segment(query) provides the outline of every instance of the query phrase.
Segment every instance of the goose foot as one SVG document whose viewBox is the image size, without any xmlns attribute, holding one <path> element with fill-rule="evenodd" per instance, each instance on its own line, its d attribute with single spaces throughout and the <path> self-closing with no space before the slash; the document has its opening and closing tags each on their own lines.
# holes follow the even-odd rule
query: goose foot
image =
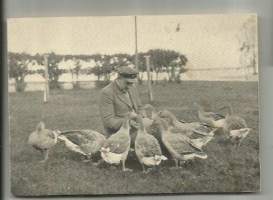
<svg viewBox="0 0 273 200">
<path fill-rule="evenodd" d="M 48 160 L 48 156 L 49 152 L 48 150 L 42 150 L 42 152 L 44 159 L 38 162 L 40 163 L 44 163 Z"/>
<path fill-rule="evenodd" d="M 93 165 L 96 166 L 100 166 L 104 161 L 102 159 L 97 162 L 93 162 Z"/>
<path fill-rule="evenodd" d="M 83 160 L 81 161 L 86 163 L 92 161 L 92 159 L 91 155 L 85 155 Z"/>
<path fill-rule="evenodd" d="M 144 171 L 142 172 L 146 174 L 147 174 L 154 171 L 154 168 L 148 168 Z"/>
<path fill-rule="evenodd" d="M 157 164 L 156 166 L 151 167 L 153 168 L 149 168 L 146 170 L 146 174 L 149 173 L 155 173 L 156 174 L 161 173 L 160 168 Z"/>
<path fill-rule="evenodd" d="M 84 159 L 84 160 L 81 161 L 85 163 L 91 162 L 92 161 L 88 159 Z"/>
<path fill-rule="evenodd" d="M 125 167 L 125 160 L 121 160 L 122 171 L 125 171 L 123 172 L 128 171 L 130 172 L 133 171 L 133 170 Z"/>
<path fill-rule="evenodd" d="M 143 163 L 141 163 L 142 168 L 142 172 L 146 174 L 147 172 Z"/>
<path fill-rule="evenodd" d="M 180 163 L 181 162 L 177 160 L 173 160 L 175 161 L 175 166 L 173 168 L 177 169 L 181 168 Z"/>
<path fill-rule="evenodd" d="M 122 170 L 122 171 L 127 172 L 132 172 L 133 170 L 129 168 L 125 168 L 123 169 Z"/>
</svg>

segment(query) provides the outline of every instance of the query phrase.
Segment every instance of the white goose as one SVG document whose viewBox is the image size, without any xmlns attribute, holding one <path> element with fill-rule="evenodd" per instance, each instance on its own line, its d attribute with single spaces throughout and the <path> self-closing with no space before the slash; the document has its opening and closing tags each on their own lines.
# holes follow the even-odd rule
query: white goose
<svg viewBox="0 0 273 200">
<path fill-rule="evenodd" d="M 144 126 L 143 121 L 141 117 L 140 116 L 137 120 L 140 124 L 135 141 L 135 151 L 138 159 L 142 166 L 143 172 L 146 172 L 145 167 L 146 166 L 150 167 L 154 167 L 158 166 L 161 162 L 163 160 L 167 160 L 167 158 L 163 155 L 162 154 L 159 142 L 157 140 L 155 137 L 147 133 Z"/>
<path fill-rule="evenodd" d="M 70 150 L 85 156 L 86 158 L 87 159 L 83 161 L 89 161 L 92 159 L 92 155 L 93 155 L 99 151 L 103 144 L 105 140 L 105 136 L 96 131 L 92 130 L 70 130 L 68 131 L 62 131 L 58 138 L 65 143 L 65 146 Z"/>
<path fill-rule="evenodd" d="M 129 119 L 127 118 L 125 119 L 124 119 L 123 123 L 120 129 L 115 133 L 108 138 L 106 140 L 100 150 L 101 154 L 101 158 L 102 157 L 104 161 L 110 164 L 120 164 L 121 162 L 122 167 L 122 171 L 132 171 L 132 170 L 125 167 L 125 163 L 127 159 L 128 153 L 130 149 L 130 145 L 131 141 L 129 130 L 130 131 Z"/>
<path fill-rule="evenodd" d="M 37 126 L 35 131 L 34 131 L 29 135 L 28 142 L 31 146 L 42 153 L 44 159 L 41 161 L 39 162 L 43 162 L 47 161 L 49 152 L 50 149 L 57 144 L 58 133 L 57 131 L 53 131 L 45 128 L 45 124 L 42 122 L 40 122 Z"/>
</svg>

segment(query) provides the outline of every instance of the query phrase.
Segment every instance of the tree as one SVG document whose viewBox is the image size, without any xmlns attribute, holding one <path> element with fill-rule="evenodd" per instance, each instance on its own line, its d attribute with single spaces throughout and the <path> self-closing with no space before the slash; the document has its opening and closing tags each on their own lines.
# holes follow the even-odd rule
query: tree
<svg viewBox="0 0 273 200">
<path fill-rule="evenodd" d="M 257 74 L 257 27 L 256 16 L 251 16 L 244 22 L 241 28 L 240 35 L 239 33 L 238 37 L 240 48 L 241 56 L 240 61 L 242 65 L 247 71 L 252 68 L 253 70 L 252 72 L 254 75 Z"/>
<path fill-rule="evenodd" d="M 59 76 L 65 71 L 63 70 L 58 68 L 58 64 L 61 60 L 63 58 L 59 55 L 57 55 L 53 52 L 52 51 L 49 55 L 48 53 L 48 66 L 49 84 L 50 88 L 60 88 L 59 83 L 58 84 Z"/>
<path fill-rule="evenodd" d="M 172 50 L 156 49 L 152 49 L 147 52 L 147 54 L 151 55 L 151 61 L 153 68 L 153 69 L 156 73 L 156 79 L 158 82 L 158 74 L 161 72 L 166 71 L 168 75 L 168 79 L 172 82 L 176 80 L 177 74 L 180 76 L 180 73 L 183 73 L 183 66 L 185 66 L 187 62 L 187 60 L 186 56 L 177 52 Z"/>
<path fill-rule="evenodd" d="M 25 53 L 13 53 L 9 52 L 8 55 L 9 76 L 10 78 L 14 78 L 15 79 L 16 89 L 18 92 L 24 91 L 26 84 L 24 80 L 26 75 L 30 73 L 27 67 L 27 66 L 30 62 L 30 56 Z"/>
<path fill-rule="evenodd" d="M 104 79 L 104 81 L 108 81 L 110 80 L 110 76 L 113 70 L 113 66 L 110 62 L 111 56 L 107 55 L 96 54 L 92 56 L 92 60 L 93 58 L 95 62 L 95 66 L 90 69 L 89 73 L 92 73 L 97 76 L 98 79 L 96 80 L 100 81 L 100 79 L 103 75 Z"/>
<path fill-rule="evenodd" d="M 75 65 L 72 72 L 73 73 L 76 75 L 76 84 L 75 82 L 74 87 L 78 88 L 79 87 L 78 83 L 79 84 L 78 82 L 79 76 L 81 69 L 81 64 L 79 59 L 75 59 L 74 61 Z"/>
<path fill-rule="evenodd" d="M 140 84 L 142 84 L 143 80 L 143 78 L 144 72 L 148 71 L 146 69 L 146 64 L 145 55 L 147 55 L 147 53 L 139 52 L 138 55 L 138 67 L 139 75 L 138 79 Z M 130 61 L 133 62 L 134 62 L 135 58 L 135 55 L 133 55 L 132 57 L 131 55 Z M 152 63 L 151 64 L 152 66 Z"/>
<path fill-rule="evenodd" d="M 95 75 L 96 77 L 97 75 L 97 81 L 100 81 L 100 78 L 102 74 L 102 70 L 100 66 L 96 66 L 92 68 L 91 68 L 89 72 L 88 73 L 88 74 L 92 74 L 91 73 Z"/>
<path fill-rule="evenodd" d="M 111 65 L 113 65 L 113 70 L 117 71 L 116 70 L 120 67 L 123 66 L 127 66 L 132 65 L 134 61 L 133 62 L 133 58 L 132 56 L 128 54 L 124 54 L 120 53 L 121 54 L 117 54 L 111 55 L 110 62 Z"/>
</svg>

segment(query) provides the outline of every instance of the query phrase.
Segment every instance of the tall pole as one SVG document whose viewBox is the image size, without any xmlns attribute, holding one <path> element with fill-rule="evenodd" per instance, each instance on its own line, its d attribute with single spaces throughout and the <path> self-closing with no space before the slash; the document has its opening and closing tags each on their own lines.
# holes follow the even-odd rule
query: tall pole
<svg viewBox="0 0 273 200">
<path fill-rule="evenodd" d="M 150 68 L 150 57 L 151 56 L 148 55 L 144 56 L 146 61 L 147 76 L 148 78 L 148 89 L 149 101 L 152 102 L 153 102 L 153 96 L 151 84 Z"/>
<path fill-rule="evenodd" d="M 44 56 L 45 73 L 45 81 L 44 96 L 44 103 L 48 102 L 49 94 L 49 82 L 48 67 L 48 56 L 46 53 Z"/>
<path fill-rule="evenodd" d="M 137 32 L 137 16 L 134 16 L 134 20 L 135 30 L 135 67 L 137 71 L 139 71 L 138 60 L 138 47 Z"/>
</svg>

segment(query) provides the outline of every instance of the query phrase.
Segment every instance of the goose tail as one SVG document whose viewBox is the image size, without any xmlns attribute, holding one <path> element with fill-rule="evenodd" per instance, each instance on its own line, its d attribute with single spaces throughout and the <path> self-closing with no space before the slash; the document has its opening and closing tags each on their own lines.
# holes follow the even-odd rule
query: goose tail
<svg viewBox="0 0 273 200">
<path fill-rule="evenodd" d="M 64 142 L 65 142 L 65 146 L 69 149 L 73 151 L 81 154 L 86 156 L 87 154 L 83 151 L 82 150 L 79 146 L 70 141 L 66 136 L 62 135 L 61 135 L 57 137 L 59 138 L 58 139 Z"/>
<path fill-rule="evenodd" d="M 161 160 L 168 160 L 168 158 L 166 156 L 162 155 L 161 156 Z"/>
<path fill-rule="evenodd" d="M 196 154 L 195 152 L 195 157 L 202 159 L 206 159 L 208 157 L 206 153 L 202 152 L 197 152 Z"/>
<path fill-rule="evenodd" d="M 213 138 L 212 136 L 206 136 L 202 138 L 192 139 L 190 143 L 192 143 L 190 144 L 196 148 L 201 150 L 203 146 L 204 146 L 210 142 Z"/>
<path fill-rule="evenodd" d="M 63 131 L 57 130 L 54 132 L 56 132 L 58 136 L 69 134 L 70 133 L 81 132 L 84 130 L 65 130 Z"/>
<path fill-rule="evenodd" d="M 110 148 L 108 147 L 109 148 L 101 147 L 100 151 L 103 153 L 109 153 L 110 152 Z"/>
</svg>

